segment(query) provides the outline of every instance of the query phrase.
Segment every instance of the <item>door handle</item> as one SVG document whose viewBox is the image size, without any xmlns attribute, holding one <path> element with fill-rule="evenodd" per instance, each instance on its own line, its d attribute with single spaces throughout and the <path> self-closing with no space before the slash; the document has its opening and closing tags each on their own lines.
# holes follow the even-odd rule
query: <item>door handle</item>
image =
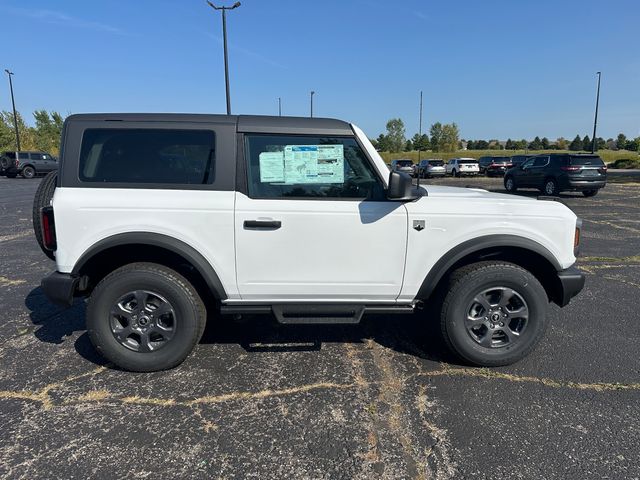
<svg viewBox="0 0 640 480">
<path fill-rule="evenodd" d="M 281 228 L 281 221 L 267 220 L 245 220 L 243 224 L 245 229 L 262 229 L 275 230 Z"/>
</svg>

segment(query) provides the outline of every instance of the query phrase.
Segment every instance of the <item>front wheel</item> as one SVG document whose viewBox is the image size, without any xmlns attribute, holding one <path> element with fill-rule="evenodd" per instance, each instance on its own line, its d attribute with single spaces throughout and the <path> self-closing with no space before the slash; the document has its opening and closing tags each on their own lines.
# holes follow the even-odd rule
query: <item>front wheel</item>
<svg viewBox="0 0 640 480">
<path fill-rule="evenodd" d="M 596 189 L 594 190 L 587 190 L 582 192 L 585 198 L 586 197 L 591 197 L 595 196 L 598 192 L 598 190 Z"/>
<path fill-rule="evenodd" d="M 452 275 L 449 290 L 443 302 L 441 312 L 441 330 L 445 341 L 451 350 L 466 362 L 476 366 L 498 366 L 512 364 L 527 356 L 535 347 L 543 336 L 547 325 L 546 315 L 548 300 L 545 290 L 535 276 L 517 265 L 505 262 L 480 262 L 460 268 Z"/>
<path fill-rule="evenodd" d="M 205 327 L 206 315 L 204 304 L 193 286 L 181 275 L 165 266 L 149 263 L 133 263 L 122 267 L 107 275 L 96 287 L 91 295 L 87 308 L 87 329 L 92 343 L 98 352 L 112 363 L 126 370 L 142 372 L 158 371 L 175 367 L 184 361 L 201 337 Z"/>
<path fill-rule="evenodd" d="M 517 191 L 517 187 L 515 181 L 512 176 L 509 176 L 505 178 L 504 183 L 505 188 L 507 192 L 512 193 L 516 192 Z"/>
</svg>

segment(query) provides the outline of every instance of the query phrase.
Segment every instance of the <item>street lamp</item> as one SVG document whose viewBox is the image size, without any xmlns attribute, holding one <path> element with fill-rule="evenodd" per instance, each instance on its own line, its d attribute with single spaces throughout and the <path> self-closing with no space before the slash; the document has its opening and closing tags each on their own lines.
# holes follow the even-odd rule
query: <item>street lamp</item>
<svg viewBox="0 0 640 480">
<path fill-rule="evenodd" d="M 311 91 L 310 94 L 310 117 L 313 118 L 313 97 L 315 93 L 315 91 Z"/>
<path fill-rule="evenodd" d="M 7 73 L 9 80 L 11 96 L 13 112 L 14 123 L 16 139 L 16 144 L 17 150 L 19 153 L 21 149 L 20 144 L 19 130 L 16 110 L 12 82 L 12 76 L 15 74 L 7 69 L 5 69 L 6 74 Z"/>
<path fill-rule="evenodd" d="M 282 116 L 281 101 L 281 97 L 278 97 L 278 108 L 279 116 Z"/>
<path fill-rule="evenodd" d="M 222 10 L 223 39 L 224 55 L 225 76 L 226 94 L 226 100 L 227 114 L 231 115 L 230 96 L 229 80 L 228 67 L 228 51 L 227 44 L 226 21 L 226 11 L 235 9 L 241 5 L 240 1 L 235 3 L 230 7 L 219 7 L 207 0 L 207 4 L 215 10 Z"/>
<path fill-rule="evenodd" d="M 596 102 L 594 122 L 594 126 L 591 153 L 595 153 L 596 147 L 596 133 L 597 121 L 599 101 L 600 86 L 601 72 L 597 72 L 598 77 L 597 90 Z"/>
</svg>

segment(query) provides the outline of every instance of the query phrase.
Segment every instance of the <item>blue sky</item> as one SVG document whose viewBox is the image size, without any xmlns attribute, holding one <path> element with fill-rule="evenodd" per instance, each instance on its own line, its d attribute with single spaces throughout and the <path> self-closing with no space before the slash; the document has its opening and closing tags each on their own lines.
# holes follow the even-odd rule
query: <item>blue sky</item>
<svg viewBox="0 0 640 480">
<path fill-rule="evenodd" d="M 228 14 L 232 113 L 277 114 L 277 97 L 282 97 L 284 115 L 309 115 L 309 90 L 316 90 L 314 108 L 316 116 L 336 117 L 357 123 L 371 138 L 383 131 L 388 118 L 402 117 L 410 136 L 418 130 L 418 91 L 424 91 L 424 124 L 457 121 L 463 138 L 531 138 L 536 135 L 551 137 L 592 134 L 597 70 L 603 71 L 598 135 L 608 138 L 622 131 L 633 137 L 640 135 L 640 6 L 639 0 L 554 0 L 524 1 L 517 0 L 379 1 L 372 0 L 314 1 L 242 0 L 242 6 Z M 224 113 L 225 103 L 220 17 L 201 0 L 57 0 L 0 0 L 3 40 L 0 49 L 0 67 L 13 69 L 17 107 L 24 114 L 40 108 L 68 113 L 125 111 Z M 5 77 L 0 96 L 0 110 L 11 109 Z"/>
</svg>

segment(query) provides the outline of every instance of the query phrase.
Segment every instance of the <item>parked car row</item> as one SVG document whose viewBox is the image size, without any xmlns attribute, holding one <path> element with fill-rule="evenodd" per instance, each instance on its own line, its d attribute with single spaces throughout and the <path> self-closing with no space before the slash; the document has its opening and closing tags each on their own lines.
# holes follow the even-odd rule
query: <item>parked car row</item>
<svg viewBox="0 0 640 480">
<path fill-rule="evenodd" d="M 423 159 L 416 165 L 409 159 L 393 160 L 389 166 L 391 170 L 407 173 L 420 178 L 442 177 L 448 174 L 455 177 L 480 175 L 493 176 L 504 176 L 504 187 L 509 192 L 514 192 L 519 188 L 537 188 L 546 195 L 555 195 L 563 191 L 579 191 L 588 197 L 596 195 L 599 189 L 606 185 L 607 167 L 599 156 L 590 154 L 549 153 L 551 154 L 503 156 L 484 156 L 477 160 L 472 158 L 453 158 L 446 163 L 441 159 Z"/>
<path fill-rule="evenodd" d="M 10 151 L 0 152 L 0 175 L 10 178 L 14 178 L 20 175 L 28 179 L 33 178 L 39 174 L 45 174 L 51 171 L 58 169 L 58 160 L 47 152 L 37 151 L 22 151 L 18 152 Z"/>
</svg>

